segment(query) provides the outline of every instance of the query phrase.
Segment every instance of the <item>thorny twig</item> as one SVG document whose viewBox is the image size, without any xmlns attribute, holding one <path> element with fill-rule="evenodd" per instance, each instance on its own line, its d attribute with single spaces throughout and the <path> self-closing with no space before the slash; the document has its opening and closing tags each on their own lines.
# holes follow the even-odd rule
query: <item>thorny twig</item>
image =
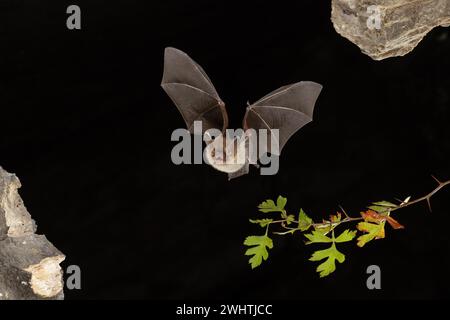
<svg viewBox="0 0 450 320">
<path fill-rule="evenodd" d="M 402 203 L 396 207 L 392 208 L 387 208 L 386 213 L 388 215 L 392 212 L 419 203 L 423 201 L 427 201 L 430 212 L 432 212 L 431 203 L 431 198 L 444 187 L 450 184 L 450 180 L 443 182 L 439 180 L 434 176 L 432 176 L 434 180 L 438 183 L 438 186 L 428 194 L 414 200 L 410 201 L 399 201 Z M 331 227 L 325 234 L 326 234 L 334 230 L 338 226 L 345 223 L 363 220 L 363 217 L 350 217 L 341 206 L 339 206 L 341 210 L 344 214 L 345 218 L 339 221 L 335 222 L 328 221 L 324 221 L 320 223 L 314 223 L 310 225 L 316 229 Z M 289 230 L 284 232 L 273 232 L 274 234 L 281 235 L 293 234 L 297 231 L 301 231 L 300 228 L 295 228 L 287 227 L 284 220 L 279 220 L 268 224 L 275 223 L 280 223 L 283 228 Z M 293 219 L 292 223 L 298 224 L 299 222 Z"/>
<path fill-rule="evenodd" d="M 434 180 L 438 183 L 438 186 L 432 191 L 428 194 L 424 196 L 412 201 L 408 201 L 407 203 L 403 203 L 397 207 L 390 210 L 390 212 L 407 207 L 408 206 L 421 202 L 426 200 L 429 208 L 430 212 L 432 212 L 431 204 L 431 200 L 432 196 L 436 194 L 439 191 L 446 186 L 450 184 L 450 180 L 443 182 L 439 180 L 434 176 L 432 176 Z"/>
</svg>

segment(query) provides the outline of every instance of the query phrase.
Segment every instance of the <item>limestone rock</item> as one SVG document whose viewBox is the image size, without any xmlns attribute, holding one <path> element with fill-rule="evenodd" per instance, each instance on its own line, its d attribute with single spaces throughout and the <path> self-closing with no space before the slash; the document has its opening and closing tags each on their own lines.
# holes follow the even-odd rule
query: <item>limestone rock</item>
<svg viewBox="0 0 450 320">
<path fill-rule="evenodd" d="M 366 54 L 376 60 L 381 60 L 389 57 L 402 56 L 413 50 L 429 31 L 438 26 L 450 26 L 450 0 L 332 0 L 332 21 L 337 32 L 357 45 Z"/>
<path fill-rule="evenodd" d="M 0 167 L 0 300 L 31 299 L 63 299 L 63 275 L 60 264 L 66 257 L 48 241 L 45 236 L 35 234 L 36 226 L 30 215 L 26 209 L 17 190 L 21 185 L 19 179 L 13 174 L 8 173 Z"/>
</svg>

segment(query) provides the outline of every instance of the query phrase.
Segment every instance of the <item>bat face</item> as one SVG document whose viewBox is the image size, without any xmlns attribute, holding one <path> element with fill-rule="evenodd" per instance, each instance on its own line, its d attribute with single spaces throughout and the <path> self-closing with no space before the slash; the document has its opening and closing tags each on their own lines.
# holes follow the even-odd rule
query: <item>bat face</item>
<svg viewBox="0 0 450 320">
<path fill-rule="evenodd" d="M 239 171 L 245 166 L 246 162 L 246 155 L 245 140 L 241 140 L 231 139 L 225 137 L 222 135 L 215 139 L 210 143 L 205 151 L 208 164 L 217 170 L 222 172 L 229 173 L 234 173 Z"/>
</svg>

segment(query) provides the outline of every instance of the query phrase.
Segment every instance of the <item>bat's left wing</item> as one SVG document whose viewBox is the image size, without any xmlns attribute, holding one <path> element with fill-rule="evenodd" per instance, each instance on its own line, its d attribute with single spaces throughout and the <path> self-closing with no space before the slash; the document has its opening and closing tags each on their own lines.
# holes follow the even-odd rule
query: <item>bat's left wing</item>
<svg viewBox="0 0 450 320">
<path fill-rule="evenodd" d="M 243 126 L 244 130 L 251 128 L 256 130 L 261 129 L 265 129 L 269 130 L 267 149 L 266 151 L 274 154 L 279 155 L 283 147 L 292 135 L 306 124 L 312 121 L 315 104 L 322 88 L 320 84 L 314 82 L 304 81 L 282 87 L 272 92 L 248 107 L 244 117 Z M 274 136 L 272 135 L 273 129 L 278 129 L 279 133 L 278 150 L 271 150 L 271 140 Z"/>
<path fill-rule="evenodd" d="M 203 132 L 209 129 L 214 128 L 224 131 L 228 125 L 228 118 L 224 103 L 219 96 L 211 81 L 202 67 L 198 64 L 185 53 L 175 48 L 169 47 L 165 49 L 164 62 L 164 72 L 161 85 L 177 107 L 183 117 L 190 132 L 194 134 L 194 121 L 202 121 Z"/>
</svg>

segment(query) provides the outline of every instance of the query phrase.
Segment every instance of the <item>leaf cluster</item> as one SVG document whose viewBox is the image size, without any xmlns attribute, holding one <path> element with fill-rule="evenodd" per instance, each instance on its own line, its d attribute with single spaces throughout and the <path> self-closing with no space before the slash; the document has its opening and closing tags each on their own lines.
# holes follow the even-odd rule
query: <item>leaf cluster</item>
<svg viewBox="0 0 450 320">
<path fill-rule="evenodd" d="M 343 263 L 347 257 L 338 248 L 344 243 L 348 243 L 356 239 L 357 246 L 362 247 L 374 240 L 385 238 L 385 225 L 387 221 L 395 229 L 400 229 L 404 227 L 391 217 L 391 212 L 408 202 L 409 198 L 397 204 L 385 201 L 374 202 L 369 205 L 366 211 L 360 213 L 359 217 L 350 217 L 345 211 L 334 214 L 319 222 L 314 222 L 312 218 L 306 214 L 304 210 L 300 209 L 297 215 L 288 214 L 286 210 L 287 198 L 280 196 L 274 201 L 270 199 L 264 201 L 258 205 L 258 210 L 264 214 L 269 214 L 273 216 L 254 219 L 249 219 L 250 223 L 256 224 L 265 229 L 265 234 L 248 236 L 243 243 L 249 248 L 245 251 L 245 256 L 250 256 L 249 263 L 253 269 L 259 266 L 268 259 L 270 250 L 274 247 L 273 240 L 270 235 L 285 235 L 297 233 L 303 234 L 306 245 L 315 245 L 326 246 L 326 248 L 314 251 L 308 260 L 321 263 L 315 268 L 321 277 L 325 277 L 336 271 L 336 262 Z M 357 222 L 355 230 L 347 228 L 338 233 L 336 229 L 342 225 L 351 222 Z M 276 226 L 278 230 L 270 232 L 270 228 Z"/>
</svg>

